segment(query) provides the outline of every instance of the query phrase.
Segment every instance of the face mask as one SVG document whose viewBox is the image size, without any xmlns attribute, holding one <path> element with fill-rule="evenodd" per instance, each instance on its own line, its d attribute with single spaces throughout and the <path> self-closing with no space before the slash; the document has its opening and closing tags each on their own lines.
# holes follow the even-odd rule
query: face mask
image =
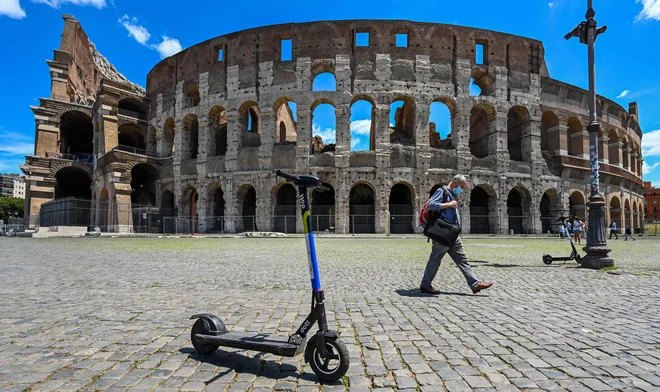
<svg viewBox="0 0 660 392">
<path fill-rule="evenodd" d="M 456 186 L 458 187 L 454 188 L 453 192 L 456 196 L 457 195 L 463 192 L 462 188 L 460 186 Z"/>
</svg>

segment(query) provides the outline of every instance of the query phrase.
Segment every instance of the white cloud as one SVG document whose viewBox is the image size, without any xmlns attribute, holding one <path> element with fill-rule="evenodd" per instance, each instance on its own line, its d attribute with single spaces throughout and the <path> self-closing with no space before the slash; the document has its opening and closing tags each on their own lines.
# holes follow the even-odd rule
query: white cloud
<svg viewBox="0 0 660 392">
<path fill-rule="evenodd" d="M 616 98 L 618 99 L 626 97 L 630 92 L 629 90 L 625 90 L 621 92 Z"/>
<path fill-rule="evenodd" d="M 336 143 L 336 132 L 335 130 L 330 128 L 326 128 L 322 130 L 318 124 L 313 124 L 313 136 L 319 135 L 322 139 L 324 144 L 329 144 Z"/>
<path fill-rule="evenodd" d="M 551 2 L 547 4 L 549 5 L 548 6 L 551 8 L 555 6 L 556 4 L 555 2 Z"/>
<path fill-rule="evenodd" d="M 172 38 L 165 35 L 162 36 L 162 41 L 157 44 L 148 44 L 151 36 L 147 28 L 138 24 L 139 20 L 135 17 L 131 17 L 125 15 L 117 21 L 128 30 L 129 36 L 133 37 L 136 41 L 145 46 L 158 51 L 161 57 L 164 58 L 174 55 L 182 50 L 182 46 L 178 39 Z"/>
<path fill-rule="evenodd" d="M 660 156 L 660 129 L 643 134 L 642 141 L 642 154 L 644 157 L 653 156 Z"/>
<path fill-rule="evenodd" d="M 354 147 L 360 143 L 360 139 L 358 137 L 352 136 L 351 139 L 351 149 L 356 148 Z"/>
<path fill-rule="evenodd" d="M 371 131 L 371 120 L 367 119 L 363 120 L 360 120 L 352 121 L 350 125 L 350 130 L 351 134 L 365 135 L 369 135 Z"/>
<path fill-rule="evenodd" d="M 161 58 L 165 58 L 173 55 L 181 51 L 182 47 L 180 43 L 177 39 L 173 38 L 163 35 L 163 41 L 159 44 L 150 46 L 160 52 Z"/>
<path fill-rule="evenodd" d="M 127 30 L 130 36 L 132 36 L 135 40 L 141 44 L 146 46 L 151 36 L 151 35 L 146 28 L 138 24 L 138 20 L 136 17 L 130 18 L 127 14 L 122 17 L 117 21 L 124 26 Z"/>
<path fill-rule="evenodd" d="M 651 165 L 650 166 L 647 162 L 643 162 L 643 169 L 642 171 L 643 175 L 647 175 L 654 171 L 656 167 L 660 166 L 660 162 L 657 162 Z"/>
<path fill-rule="evenodd" d="M 660 0 L 636 0 L 636 3 L 642 3 L 643 7 L 642 11 L 636 17 L 635 21 L 638 21 L 648 19 L 660 20 Z"/>
<path fill-rule="evenodd" d="M 660 182 L 652 182 L 652 187 L 656 188 L 660 188 Z"/>
<path fill-rule="evenodd" d="M 34 152 L 34 143 L 31 138 L 19 133 L 5 131 L 0 128 L 0 140 L 4 141 L 0 145 L 0 153 L 3 153 L 7 155 L 32 155 Z"/>
<path fill-rule="evenodd" d="M 63 4 L 67 4 L 69 3 L 75 5 L 87 6 L 88 5 L 101 9 L 106 6 L 106 0 L 32 0 L 33 2 L 46 4 L 54 8 L 59 8 Z"/>
<path fill-rule="evenodd" d="M 26 17 L 26 13 L 21 7 L 18 0 L 0 0 L 0 16 L 4 15 L 14 19 L 21 19 Z"/>
</svg>

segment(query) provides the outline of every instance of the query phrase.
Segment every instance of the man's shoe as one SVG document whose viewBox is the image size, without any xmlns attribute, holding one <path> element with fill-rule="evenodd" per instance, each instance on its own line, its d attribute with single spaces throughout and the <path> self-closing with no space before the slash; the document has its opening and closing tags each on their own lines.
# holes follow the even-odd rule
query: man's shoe
<svg viewBox="0 0 660 392">
<path fill-rule="evenodd" d="M 431 286 L 428 287 L 420 287 L 420 291 L 424 293 L 435 295 L 437 295 L 441 293 L 441 291 L 435 289 Z"/>
<path fill-rule="evenodd" d="M 482 290 L 491 287 L 493 284 L 493 282 L 489 282 L 487 283 L 480 283 L 472 289 L 473 294 L 476 294 Z"/>
</svg>

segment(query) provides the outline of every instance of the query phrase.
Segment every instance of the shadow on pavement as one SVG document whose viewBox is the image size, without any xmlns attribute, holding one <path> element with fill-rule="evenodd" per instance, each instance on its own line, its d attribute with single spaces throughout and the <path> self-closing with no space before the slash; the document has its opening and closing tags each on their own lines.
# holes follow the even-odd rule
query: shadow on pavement
<svg viewBox="0 0 660 392">
<path fill-rule="evenodd" d="M 480 297 L 488 297 L 487 295 L 479 294 L 475 294 L 456 292 L 449 292 L 441 291 L 440 294 L 436 295 L 421 292 L 419 289 L 399 289 L 394 291 L 401 296 L 412 297 L 435 297 L 444 295 L 457 296 Z"/>
<path fill-rule="evenodd" d="M 282 364 L 272 361 L 266 361 L 262 359 L 263 353 L 259 352 L 254 356 L 247 356 L 237 352 L 227 352 L 220 349 L 210 355 L 204 355 L 197 353 L 195 349 L 191 347 L 179 348 L 179 352 L 190 355 L 189 358 L 204 363 L 208 363 L 221 368 L 220 372 L 212 378 L 203 382 L 208 385 L 212 383 L 233 371 L 240 373 L 252 374 L 259 377 L 274 379 L 287 379 L 292 377 L 298 380 L 304 380 L 326 385 L 343 385 L 341 380 L 331 383 L 321 382 L 314 373 L 307 373 L 299 374 L 298 370 L 295 366 L 288 364 Z"/>
</svg>

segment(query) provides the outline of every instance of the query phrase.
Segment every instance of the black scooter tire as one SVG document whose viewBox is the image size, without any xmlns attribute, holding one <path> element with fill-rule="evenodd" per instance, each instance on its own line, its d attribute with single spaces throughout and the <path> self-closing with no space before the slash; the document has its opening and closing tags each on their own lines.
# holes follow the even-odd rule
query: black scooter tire
<svg viewBox="0 0 660 392">
<path fill-rule="evenodd" d="M 309 361 L 312 370 L 321 381 L 332 382 L 339 380 L 345 375 L 350 365 L 350 359 L 348 350 L 343 342 L 338 338 L 326 338 L 325 341 L 326 350 L 331 353 L 337 356 L 339 362 L 336 367 L 330 369 L 324 359 L 318 351 L 316 345 L 316 337 L 312 337 L 307 344 L 305 356 Z"/>
<path fill-rule="evenodd" d="M 547 254 L 543 256 L 543 260 L 544 264 L 549 265 L 553 262 L 553 259 L 551 255 L 547 255 Z"/>
<path fill-rule="evenodd" d="M 210 343 L 202 342 L 195 338 L 197 334 L 201 334 L 206 335 L 210 333 L 211 327 L 208 321 L 207 321 L 202 318 L 198 318 L 195 322 L 191 330 L 191 339 L 194 349 L 200 354 L 206 355 L 211 354 L 218 349 L 219 345 Z"/>
</svg>

